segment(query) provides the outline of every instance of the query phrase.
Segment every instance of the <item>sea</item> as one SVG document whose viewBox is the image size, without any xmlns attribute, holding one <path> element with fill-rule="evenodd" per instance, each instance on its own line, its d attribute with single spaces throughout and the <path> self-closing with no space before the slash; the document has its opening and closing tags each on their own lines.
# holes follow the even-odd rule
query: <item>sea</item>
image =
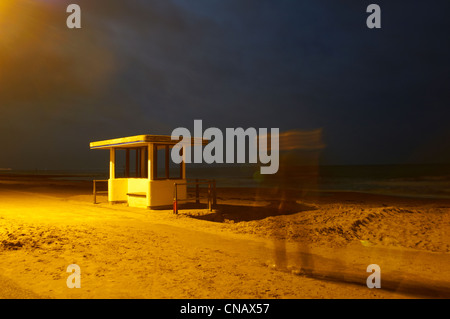
<svg viewBox="0 0 450 319">
<path fill-rule="evenodd" d="M 215 179 L 217 187 L 283 187 L 291 189 L 308 190 L 322 192 L 356 192 L 420 198 L 441 198 L 450 199 L 450 164 L 404 165 L 392 165 L 312 166 L 305 166 L 291 167 L 274 175 L 260 175 L 260 167 L 246 164 L 238 165 L 204 165 L 191 167 L 187 164 L 186 174 L 188 179 Z M 35 178 L 45 178 L 53 180 L 89 181 L 94 180 L 108 179 L 109 171 L 102 169 L 80 170 L 10 170 L 0 169 L 0 179 L 19 177 Z"/>
</svg>

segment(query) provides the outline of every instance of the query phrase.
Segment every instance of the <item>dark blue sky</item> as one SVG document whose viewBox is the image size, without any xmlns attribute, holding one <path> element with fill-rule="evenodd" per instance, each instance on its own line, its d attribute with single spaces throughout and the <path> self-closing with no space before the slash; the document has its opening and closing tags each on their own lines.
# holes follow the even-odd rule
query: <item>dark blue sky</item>
<svg viewBox="0 0 450 319">
<path fill-rule="evenodd" d="M 178 126 L 192 128 L 194 119 L 203 119 L 205 127 L 277 127 L 281 130 L 297 129 L 302 130 L 323 129 L 325 148 L 321 157 L 324 164 L 373 164 L 450 162 L 450 109 L 450 43 L 448 34 L 450 6 L 449 1 L 390 1 L 258 0 L 154 0 L 36 1 L 18 0 L 6 9 L 9 14 L 0 14 L 0 26 L 4 33 L 0 37 L 0 142 L 2 146 L 0 166 L 20 169 L 93 168 L 104 166 L 105 152 L 88 150 L 90 141 L 140 134 L 169 134 Z M 71 3 L 79 3 L 82 9 L 82 30 L 67 30 L 65 7 Z M 380 4 L 382 12 L 382 29 L 375 30 L 366 28 L 366 7 L 371 3 Z"/>
</svg>

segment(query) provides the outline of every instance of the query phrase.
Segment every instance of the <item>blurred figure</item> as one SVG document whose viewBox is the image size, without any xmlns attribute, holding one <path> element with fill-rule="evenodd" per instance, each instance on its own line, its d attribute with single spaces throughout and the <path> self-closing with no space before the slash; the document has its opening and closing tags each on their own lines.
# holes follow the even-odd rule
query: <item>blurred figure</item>
<svg viewBox="0 0 450 319">
<path fill-rule="evenodd" d="M 293 130 L 283 132 L 279 134 L 279 169 L 277 173 L 272 175 L 256 175 L 255 177 L 259 183 L 259 188 L 255 200 L 267 200 L 265 192 L 269 191 L 271 200 L 276 210 L 275 215 L 280 215 L 296 213 L 305 208 L 296 202 L 308 195 L 309 199 L 317 191 L 319 174 L 319 158 L 321 153 L 325 146 L 322 140 L 322 129 L 317 129 L 309 131 Z M 308 235 L 299 228 L 292 229 L 283 225 L 275 225 L 272 228 L 272 236 L 274 240 L 275 252 L 275 267 L 281 270 L 287 270 L 288 264 L 285 239 L 294 234 L 299 238 L 304 238 Z M 310 274 L 314 266 L 309 253 L 307 245 L 303 241 L 298 243 L 298 260 L 294 261 L 296 264 L 300 263 L 300 273 Z M 268 151 L 276 151 L 276 149 L 272 149 L 269 144 Z"/>
<path fill-rule="evenodd" d="M 318 185 L 319 171 L 319 159 L 321 152 L 325 146 L 322 140 L 322 128 L 310 131 L 290 130 L 279 134 L 279 145 L 278 150 L 272 148 L 268 144 L 268 151 L 279 151 L 279 169 L 276 174 L 268 175 L 262 175 L 255 172 L 255 179 L 259 182 L 260 190 L 267 188 L 273 190 L 279 202 L 279 211 L 283 212 L 283 207 L 290 203 L 294 203 L 304 196 L 313 194 L 317 189 Z M 258 192 L 257 199 L 261 199 L 261 192 Z M 260 138 L 266 138 L 261 135 Z M 271 137 L 267 137 L 269 141 Z"/>
</svg>

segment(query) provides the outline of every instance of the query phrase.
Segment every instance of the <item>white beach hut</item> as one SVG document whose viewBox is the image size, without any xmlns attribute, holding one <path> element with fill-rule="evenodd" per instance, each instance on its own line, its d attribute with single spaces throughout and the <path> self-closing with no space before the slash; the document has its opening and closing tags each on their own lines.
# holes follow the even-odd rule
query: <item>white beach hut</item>
<svg viewBox="0 0 450 319">
<path fill-rule="evenodd" d="M 177 188 L 177 197 L 181 200 L 186 199 L 187 195 L 186 182 L 186 168 L 184 159 L 180 164 L 171 163 L 171 150 L 180 140 L 172 140 L 171 136 L 153 135 L 139 135 L 135 136 L 92 142 L 90 144 L 90 149 L 107 149 L 110 153 L 108 188 L 108 201 L 111 203 L 126 202 L 129 206 L 134 207 L 155 208 L 172 205 L 174 198 L 174 183 L 179 184 Z M 119 150 L 125 152 L 125 168 L 123 177 L 116 177 L 116 154 Z M 192 138 L 192 145 L 197 144 L 207 145 L 208 140 L 197 138 Z M 134 161 L 134 172 L 130 171 L 130 155 L 133 155 Z"/>
</svg>

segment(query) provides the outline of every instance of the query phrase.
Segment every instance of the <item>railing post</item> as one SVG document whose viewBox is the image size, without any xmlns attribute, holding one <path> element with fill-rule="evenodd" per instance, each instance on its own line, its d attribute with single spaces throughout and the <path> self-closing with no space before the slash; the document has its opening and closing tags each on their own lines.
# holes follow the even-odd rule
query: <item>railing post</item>
<svg viewBox="0 0 450 319">
<path fill-rule="evenodd" d="M 209 211 L 212 211 L 211 200 L 211 182 L 209 182 L 208 185 L 208 207 Z"/>
<path fill-rule="evenodd" d="M 217 204 L 216 189 L 216 182 L 214 178 L 213 181 L 213 206 L 216 206 Z"/>
<path fill-rule="evenodd" d="M 93 203 L 96 204 L 96 180 L 93 180 Z"/>
<path fill-rule="evenodd" d="M 199 183 L 198 185 L 199 180 L 197 179 L 195 179 L 196 185 L 196 204 L 199 204 L 200 203 L 199 196 Z"/>
<path fill-rule="evenodd" d="M 177 201 L 177 183 L 174 183 L 174 193 L 173 208 L 173 212 L 174 214 L 178 214 Z"/>
</svg>

